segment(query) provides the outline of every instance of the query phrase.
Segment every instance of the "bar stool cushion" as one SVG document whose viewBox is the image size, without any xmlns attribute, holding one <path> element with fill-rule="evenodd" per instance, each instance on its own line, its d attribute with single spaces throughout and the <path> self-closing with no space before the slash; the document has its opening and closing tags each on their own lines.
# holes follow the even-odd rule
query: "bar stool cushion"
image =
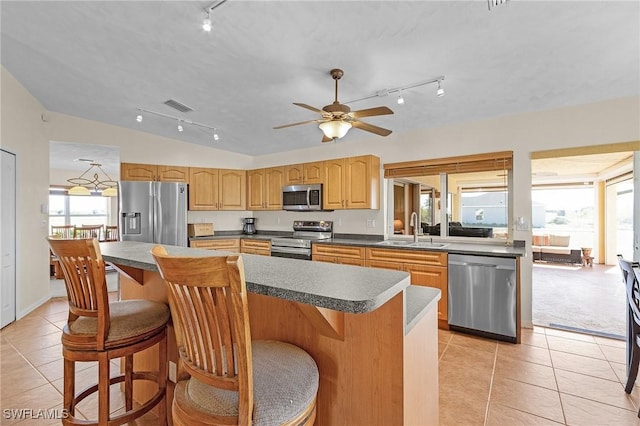
<svg viewBox="0 0 640 426">
<path fill-rule="evenodd" d="M 309 354 L 297 346 L 277 341 L 252 341 L 254 393 L 254 412 L 253 425 L 280 425 L 294 418 L 305 410 L 316 396 L 319 378 L 317 366 Z M 188 398 L 203 411 L 214 415 L 237 416 L 238 397 L 237 392 L 224 390 L 206 385 L 191 377 L 185 387 L 184 382 L 179 383 L 176 392 L 185 392 Z"/>
<path fill-rule="evenodd" d="M 144 300 L 128 300 L 109 303 L 110 320 L 110 327 L 107 342 L 112 342 L 136 336 L 165 326 L 170 316 L 170 311 L 168 306 L 163 303 Z M 97 333 L 97 318 L 93 317 L 80 317 L 68 327 L 71 334 L 87 334 L 89 335 Z"/>
</svg>

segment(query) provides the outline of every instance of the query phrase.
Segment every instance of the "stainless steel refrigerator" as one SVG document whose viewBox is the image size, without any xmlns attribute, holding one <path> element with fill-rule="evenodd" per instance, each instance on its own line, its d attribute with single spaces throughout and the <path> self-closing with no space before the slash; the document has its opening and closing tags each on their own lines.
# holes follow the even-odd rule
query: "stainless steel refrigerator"
<svg viewBox="0 0 640 426">
<path fill-rule="evenodd" d="M 119 184 L 119 203 L 120 237 L 122 241 L 133 241 L 182 246 L 187 247 L 187 187 L 186 183 L 168 182 L 156 182 L 122 181 Z"/>
</svg>

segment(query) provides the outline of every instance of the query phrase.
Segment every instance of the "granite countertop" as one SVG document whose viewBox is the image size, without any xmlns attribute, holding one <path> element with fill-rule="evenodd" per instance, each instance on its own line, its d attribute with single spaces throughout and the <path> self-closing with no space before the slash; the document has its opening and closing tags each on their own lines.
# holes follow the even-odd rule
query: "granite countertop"
<svg viewBox="0 0 640 426">
<path fill-rule="evenodd" d="M 349 313 L 363 313 L 373 311 L 410 286 L 409 274 L 405 272 L 326 263 L 284 258 L 242 254 L 248 291 Z M 128 241 L 122 242 L 108 242 L 99 244 L 105 261 L 150 271 L 158 271 L 157 267 L 150 252 L 154 244 Z M 234 254 L 222 251 L 170 246 L 165 246 L 170 254 L 187 256 L 218 256 Z M 420 311 L 425 309 L 440 298 L 440 291 L 436 289 L 436 293 L 429 296 L 423 292 L 410 303 L 412 310 L 419 312 L 410 315 L 414 322 Z"/>
<path fill-rule="evenodd" d="M 353 237 L 345 238 L 339 236 L 332 239 L 311 242 L 314 243 L 344 245 L 368 247 L 376 247 L 388 249 L 396 249 L 426 251 L 441 251 L 449 253 L 478 255 L 516 258 L 526 256 L 526 251 L 525 247 L 517 247 L 498 242 L 494 243 L 472 242 L 443 242 L 447 245 L 443 247 L 412 247 L 405 245 L 393 246 L 395 245 L 381 245 L 382 237 L 377 238 L 367 235 L 366 238 Z M 291 232 L 263 231 L 257 234 L 247 235 L 240 232 L 226 231 L 218 235 L 203 237 L 193 237 L 189 240 L 207 240 L 237 238 L 248 239 L 271 239 L 275 237 L 291 236 Z M 430 241 L 429 237 L 420 237 L 420 241 Z M 390 238 L 397 241 L 400 238 Z"/>
</svg>

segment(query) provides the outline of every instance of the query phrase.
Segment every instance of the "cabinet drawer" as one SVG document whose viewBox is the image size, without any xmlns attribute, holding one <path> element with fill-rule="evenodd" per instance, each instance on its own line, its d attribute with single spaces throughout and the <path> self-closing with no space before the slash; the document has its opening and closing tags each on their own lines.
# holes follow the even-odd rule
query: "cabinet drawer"
<svg viewBox="0 0 640 426">
<path fill-rule="evenodd" d="M 344 246 L 338 245 L 334 245 L 312 244 L 312 255 L 322 255 L 338 257 L 343 257 L 353 258 L 364 259 L 365 251 L 365 247 Z"/>
<path fill-rule="evenodd" d="M 375 268 L 398 270 L 402 271 L 403 269 L 403 265 L 402 263 L 394 262 L 383 261 L 371 260 L 366 260 L 365 266 Z"/>
<path fill-rule="evenodd" d="M 214 250 L 222 250 L 236 252 L 240 252 L 240 239 L 222 239 L 220 240 L 210 240 L 190 241 L 190 247 L 207 249 Z"/>
<path fill-rule="evenodd" d="M 271 256 L 271 252 L 270 249 L 263 249 L 247 248 L 243 247 L 241 250 L 241 253 L 248 254 L 260 255 L 265 256 Z"/>
<path fill-rule="evenodd" d="M 366 260 L 376 261 L 399 262 L 405 263 L 420 264 L 439 266 L 447 266 L 447 252 L 436 252 L 412 250 L 391 249 L 371 248 L 367 248 Z"/>
<path fill-rule="evenodd" d="M 271 244 L 270 240 L 265 240 L 245 239 L 241 239 L 241 245 L 242 249 L 250 248 L 258 250 L 271 250 Z"/>
</svg>

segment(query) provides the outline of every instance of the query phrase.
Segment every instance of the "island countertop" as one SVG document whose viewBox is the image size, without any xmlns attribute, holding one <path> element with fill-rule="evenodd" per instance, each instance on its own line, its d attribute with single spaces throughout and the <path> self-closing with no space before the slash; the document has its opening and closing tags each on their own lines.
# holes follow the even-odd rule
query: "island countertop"
<svg viewBox="0 0 640 426">
<path fill-rule="evenodd" d="M 409 274 L 405 272 L 308 261 L 246 254 L 242 254 L 244 264 L 247 289 L 250 292 L 308 304 L 333 310 L 351 313 L 364 313 L 374 311 L 410 285 Z M 105 242 L 100 244 L 103 259 L 112 263 L 150 271 L 159 271 L 150 252 L 154 244 L 128 241 L 122 242 Z M 169 254 L 183 256 L 217 256 L 233 254 L 221 251 L 171 246 L 165 246 Z M 435 300 L 439 299 L 439 293 L 433 295 Z"/>
</svg>

